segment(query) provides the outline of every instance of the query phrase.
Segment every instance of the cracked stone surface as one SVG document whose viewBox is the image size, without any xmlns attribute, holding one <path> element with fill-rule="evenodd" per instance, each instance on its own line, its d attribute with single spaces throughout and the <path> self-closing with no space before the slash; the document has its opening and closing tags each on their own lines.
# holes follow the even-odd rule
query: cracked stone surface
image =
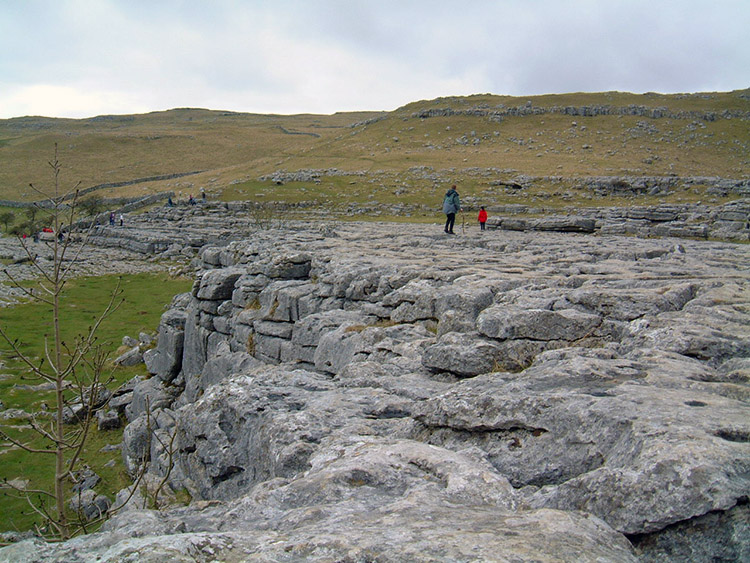
<svg viewBox="0 0 750 563">
<path fill-rule="evenodd" d="M 148 560 L 384 560 L 662 561 L 674 553 L 695 561 L 750 559 L 748 512 L 750 491 L 750 249 L 747 245 L 684 239 L 656 239 L 572 233 L 490 231 L 447 237 L 438 226 L 351 223 L 314 227 L 291 223 L 282 229 L 257 230 L 248 239 L 216 242 L 200 249 L 194 291 L 179 297 L 161 319 L 158 346 L 145 360 L 154 377 L 136 384 L 123 451 L 133 471 L 140 459 L 150 460 L 150 475 L 163 476 L 171 459 L 170 486 L 191 492 L 193 503 L 156 512 L 130 505 L 113 517 L 102 532 L 54 546 L 29 540 L 0 550 L 0 562 L 23 556 L 54 561 L 119 560 L 137 551 Z M 172 456 L 156 440 L 147 452 L 143 436 L 146 405 L 155 404 L 154 431 L 177 435 Z"/>
</svg>

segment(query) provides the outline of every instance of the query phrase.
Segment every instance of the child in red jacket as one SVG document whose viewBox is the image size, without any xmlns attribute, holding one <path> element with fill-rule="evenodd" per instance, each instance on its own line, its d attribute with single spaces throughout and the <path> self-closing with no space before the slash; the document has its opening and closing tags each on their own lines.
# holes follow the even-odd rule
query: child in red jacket
<svg viewBox="0 0 750 563">
<path fill-rule="evenodd" d="M 478 216 L 478 221 L 480 225 L 480 228 L 483 232 L 485 229 L 485 224 L 487 220 L 487 213 L 484 208 L 483 205 L 480 209 Z"/>
</svg>

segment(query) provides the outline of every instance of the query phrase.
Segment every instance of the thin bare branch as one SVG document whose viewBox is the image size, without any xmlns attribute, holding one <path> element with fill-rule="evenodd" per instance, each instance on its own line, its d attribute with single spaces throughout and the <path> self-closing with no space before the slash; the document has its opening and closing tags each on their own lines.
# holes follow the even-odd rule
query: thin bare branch
<svg viewBox="0 0 750 563">
<path fill-rule="evenodd" d="M 15 355 L 15 358 L 19 360 L 24 364 L 38 377 L 47 381 L 53 381 L 54 379 L 43 371 L 40 366 L 37 366 L 36 362 L 29 356 L 22 351 L 18 343 L 18 340 L 11 340 L 9 336 L 0 325 L 0 337 L 8 344 Z"/>
<path fill-rule="evenodd" d="M 0 485 L 0 490 L 12 490 L 21 493 L 21 494 L 17 496 L 13 495 L 8 495 L 20 499 L 27 498 L 27 495 L 36 494 L 49 497 L 54 498 L 49 492 L 39 489 L 32 489 L 21 487 L 15 485 L 10 481 L 4 480 Z"/>
<path fill-rule="evenodd" d="M 7 269 L 4 269 L 3 272 L 10 282 L 13 287 L 21 291 L 25 295 L 30 298 L 47 304 L 52 306 L 52 301 L 44 299 L 42 296 L 34 292 L 34 288 L 28 288 L 23 285 L 20 280 L 16 279 Z M 47 289 L 43 284 L 39 283 L 38 286 L 45 290 Z"/>
<path fill-rule="evenodd" d="M 41 426 L 37 424 L 37 423 L 33 417 L 29 419 L 29 426 L 42 437 L 54 443 L 56 438 L 48 431 Z"/>
<path fill-rule="evenodd" d="M 33 448 L 22 442 L 8 435 L 4 431 L 0 430 L 0 436 L 4 439 L 10 442 L 17 447 L 27 452 L 37 454 L 55 454 L 55 450 L 50 450 L 35 448 Z"/>
<path fill-rule="evenodd" d="M 161 481 L 159 483 L 154 492 L 154 503 L 156 508 L 159 508 L 158 503 L 158 497 L 162 490 L 170 478 L 174 462 L 174 444 L 177 434 L 177 428 L 176 425 L 170 437 L 169 444 L 165 447 L 162 441 L 159 439 L 160 444 L 164 447 L 167 453 L 167 470 Z"/>
</svg>

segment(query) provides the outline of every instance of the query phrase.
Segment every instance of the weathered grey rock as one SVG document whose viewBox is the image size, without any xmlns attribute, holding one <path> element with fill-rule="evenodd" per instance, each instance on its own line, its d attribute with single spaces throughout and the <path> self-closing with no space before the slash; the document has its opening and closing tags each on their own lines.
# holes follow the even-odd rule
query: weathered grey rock
<svg viewBox="0 0 750 563">
<path fill-rule="evenodd" d="M 95 416 L 96 411 L 107 403 L 112 394 L 109 390 L 102 386 L 98 386 L 93 392 L 89 389 L 84 390 L 83 397 L 76 398 L 66 405 L 63 410 L 63 420 L 64 424 L 76 424 L 83 421 L 90 416 Z"/>
<path fill-rule="evenodd" d="M 123 434 L 122 449 L 122 455 L 125 468 L 129 475 L 134 476 L 140 471 L 145 461 L 147 461 L 150 449 L 150 434 L 151 430 L 149 417 L 145 412 L 133 420 L 126 426 Z"/>
<path fill-rule="evenodd" d="M 105 410 L 101 410 L 97 411 L 97 427 L 99 431 L 104 431 L 117 429 L 123 426 L 118 413 L 116 409 L 109 409 Z"/>
<path fill-rule="evenodd" d="M 187 318 L 186 311 L 179 309 L 171 309 L 162 315 L 158 333 L 158 343 L 156 348 L 144 352 L 143 359 L 149 372 L 157 376 L 165 382 L 170 382 L 179 372 L 182 367 L 183 350 L 185 335 L 185 325 Z"/>
<path fill-rule="evenodd" d="M 167 407 L 174 401 L 180 391 L 180 389 L 167 385 L 157 377 L 153 377 L 142 381 L 134 386 L 132 399 L 125 409 L 125 414 L 130 422 L 145 412 Z"/>
<path fill-rule="evenodd" d="M 691 300 L 695 297 L 697 287 L 692 284 L 677 284 L 664 291 L 664 287 L 644 288 L 635 287 L 598 290 L 594 288 L 580 289 L 571 292 L 565 297 L 570 303 L 580 306 L 586 311 L 591 311 L 614 320 L 630 321 L 649 315 L 654 315 L 669 311 L 679 311 Z"/>
<path fill-rule="evenodd" d="M 292 335 L 292 331 L 294 327 L 293 323 L 266 321 L 258 320 L 253 323 L 256 334 L 270 336 L 279 338 L 290 339 Z"/>
<path fill-rule="evenodd" d="M 415 321 L 435 318 L 435 283 L 431 280 L 411 280 L 405 285 L 386 295 L 383 301 L 384 305 L 395 308 L 389 317 L 396 322 L 415 322 Z"/>
<path fill-rule="evenodd" d="M 149 333 L 141 332 L 140 331 L 138 339 L 138 344 L 143 345 L 141 346 L 147 347 L 151 345 L 154 341 L 154 335 Z"/>
<path fill-rule="evenodd" d="M 669 561 L 750 561 L 750 550 L 745 539 L 750 533 L 750 505 L 742 503 L 725 512 L 712 512 L 687 522 L 670 526 L 660 534 L 630 537 L 640 561 L 647 563 Z"/>
<path fill-rule="evenodd" d="M 221 266 L 221 256 L 222 248 L 218 247 L 207 246 L 202 249 L 200 253 L 201 261 L 206 265 L 217 266 Z"/>
<path fill-rule="evenodd" d="M 621 359 L 606 351 L 577 352 L 556 351 L 544 353 L 522 376 L 487 375 L 463 382 L 445 395 L 421 404 L 416 417 L 427 430 L 431 442 L 443 445 L 479 440 L 494 466 L 516 486 L 530 485 L 542 486 L 533 498 L 533 505 L 583 510 L 604 516 L 615 528 L 629 534 L 650 532 L 713 510 L 728 510 L 740 500 L 748 489 L 746 446 L 728 439 L 717 441 L 718 429 L 740 424 L 744 403 L 712 394 L 706 396 L 704 389 L 671 388 L 671 381 L 642 384 L 659 372 L 652 356 L 646 361 Z M 703 408 L 711 408 L 711 420 L 699 416 Z M 545 459 L 544 464 L 532 464 L 531 459 Z M 655 424 L 661 429 L 658 436 L 652 435 Z"/>
<path fill-rule="evenodd" d="M 75 476 L 75 483 L 72 488 L 72 492 L 76 493 L 94 488 L 101 480 L 101 479 L 94 471 L 89 468 L 85 468 L 77 473 Z"/>
<path fill-rule="evenodd" d="M 601 324 L 601 316 L 590 314 L 570 309 L 553 311 L 541 309 L 526 309 L 518 307 L 499 305 L 487 309 L 481 313 L 477 321 L 478 331 L 484 335 L 502 340 L 528 339 L 545 341 L 562 340 L 569 342 L 574 342 L 588 335 Z"/>
<path fill-rule="evenodd" d="M 105 516 L 112 502 L 104 495 L 98 494 L 91 489 L 87 489 L 73 495 L 69 503 L 70 509 L 79 514 L 85 519 L 90 521 Z"/>
<path fill-rule="evenodd" d="M 108 404 L 109 409 L 114 410 L 120 415 L 124 415 L 126 407 L 132 402 L 134 388 L 143 378 L 139 376 L 136 376 L 121 386 L 113 392 Z"/>
<path fill-rule="evenodd" d="M 212 301 L 222 301 L 230 299 L 237 280 L 244 272 L 238 268 L 224 268 L 222 269 L 206 271 L 202 276 L 197 290 L 196 297 L 203 300 Z"/>
<path fill-rule="evenodd" d="M 306 310 L 304 306 L 300 310 L 300 300 L 311 293 L 311 285 L 305 281 L 289 280 L 271 282 L 259 295 L 262 316 L 267 320 L 282 322 L 294 322 L 314 311 Z"/>
<path fill-rule="evenodd" d="M 187 376 L 194 376 L 200 373 L 207 359 L 208 338 L 212 334 L 210 329 L 200 326 L 199 321 L 200 318 L 199 311 L 196 309 L 190 311 L 187 316 L 184 337 L 181 372 Z"/>
<path fill-rule="evenodd" d="M 307 278 L 311 268 L 311 256 L 306 253 L 297 253 L 293 254 L 285 254 L 274 256 L 265 273 L 270 279 L 303 279 Z"/>
<path fill-rule="evenodd" d="M 201 373 L 198 377 L 187 378 L 186 382 L 183 401 L 188 402 L 194 401 L 204 392 L 213 385 L 236 373 L 258 366 L 263 364 L 245 352 L 232 352 L 228 343 L 225 342 L 219 345 L 213 357 L 206 362 Z"/>
<path fill-rule="evenodd" d="M 331 388 L 331 383 L 321 376 L 300 370 L 291 373 L 269 370 L 264 372 L 234 377 L 210 388 L 197 402 L 187 405 L 180 410 L 180 447 L 191 452 L 180 459 L 182 471 L 196 488 L 196 493 L 202 497 L 231 498 L 255 483 L 273 476 L 293 475 L 305 467 L 307 458 L 314 449 L 313 444 L 320 439 L 333 420 L 329 418 L 324 425 L 320 415 L 301 411 L 300 407 L 307 401 L 305 388 L 319 394 Z M 276 454 L 268 456 L 256 454 L 256 447 Z M 336 419 L 346 415 L 336 412 Z M 331 417 L 329 404 L 326 417 Z"/>
<path fill-rule="evenodd" d="M 134 338 L 130 336 L 124 336 L 122 340 L 122 345 L 127 347 L 132 348 L 138 345 L 138 341 Z"/>
<path fill-rule="evenodd" d="M 440 337 L 436 343 L 425 350 L 422 361 L 425 366 L 436 371 L 447 371 L 462 377 L 470 377 L 489 372 L 498 367 L 498 362 L 501 355 L 501 346 L 493 340 L 481 337 L 476 334 L 464 334 L 452 332 Z"/>
<path fill-rule="evenodd" d="M 377 559 L 382 561 L 423 560 L 437 561 L 494 560 L 501 554 L 509 560 L 531 560 L 546 563 L 568 556 L 584 563 L 603 561 L 636 562 L 636 557 L 625 541 L 612 534 L 603 523 L 574 514 L 541 511 L 529 514 L 499 516 L 494 510 L 438 507 L 428 517 L 410 504 L 376 512 L 356 510 L 349 514 L 311 520 L 303 515 L 290 514 L 289 522 L 300 522 L 277 531 L 261 529 L 240 532 L 180 533 L 159 536 L 138 534 L 121 540 L 114 536 L 94 544 L 89 538 L 54 546 L 30 538 L 0 551 L 0 561 L 19 561 L 41 556 L 53 563 L 82 563 L 94 559 L 107 563 L 113 563 L 136 557 L 145 561 L 195 561 L 196 558 L 225 561 L 244 560 L 249 553 L 268 561 L 316 561 Z M 456 517 L 463 523 L 456 527 Z M 349 529 L 346 534 L 338 533 L 345 528 Z M 321 507 L 320 514 L 327 514 Z"/>
<path fill-rule="evenodd" d="M 347 323 L 340 327 L 322 335 L 316 348 L 314 356 L 314 363 L 317 370 L 333 374 L 337 373 L 358 356 L 364 359 L 369 355 L 369 345 L 360 332 L 365 328 L 361 325 L 354 325 Z"/>
<path fill-rule="evenodd" d="M 585 233 L 594 233 L 596 224 L 594 219 L 579 217 L 552 217 L 554 218 L 540 219 L 533 222 L 533 228 L 537 230 L 544 231 L 574 232 Z"/>
<path fill-rule="evenodd" d="M 128 351 L 124 353 L 117 357 L 114 361 L 115 364 L 125 366 L 125 367 L 138 365 L 143 362 L 143 353 L 138 345 Z"/>
<path fill-rule="evenodd" d="M 135 387 L 130 414 L 141 413 L 126 429 L 122 452 L 131 473 L 148 463 L 147 483 L 160 483 L 169 471 L 169 489 L 190 491 L 194 503 L 153 513 L 137 505 L 114 517 L 104 533 L 50 548 L 26 543 L 30 552 L 68 559 L 125 556 L 138 548 L 157 557 L 196 557 L 196 545 L 209 546 L 211 559 L 383 559 L 495 560 L 500 552 L 510 560 L 662 560 L 671 554 L 697 561 L 748 558 L 747 524 L 750 350 L 747 328 L 750 251 L 744 246 L 709 241 L 645 239 L 574 233 L 491 231 L 446 239 L 429 227 L 341 224 L 332 238 L 310 229 L 259 230 L 250 242 L 232 243 L 206 259 L 196 292 L 172 307 L 183 312 L 185 340 L 179 372 L 167 387 L 157 376 Z M 634 219 L 600 213 L 603 223 L 628 220 L 638 229 L 694 221 L 685 215 L 697 210 L 678 206 L 658 210 L 676 215 Z M 240 271 L 229 298 L 197 298 L 207 272 Z M 289 256 L 309 255 L 310 270 L 298 280 L 270 276 L 301 276 Z M 143 398 L 153 395 L 163 406 L 146 417 Z"/>
<path fill-rule="evenodd" d="M 317 346 L 323 334 L 345 325 L 348 326 L 365 325 L 371 322 L 372 318 L 355 311 L 349 311 L 333 310 L 328 312 L 310 314 L 294 324 L 291 341 L 295 344 L 303 346 Z"/>
</svg>

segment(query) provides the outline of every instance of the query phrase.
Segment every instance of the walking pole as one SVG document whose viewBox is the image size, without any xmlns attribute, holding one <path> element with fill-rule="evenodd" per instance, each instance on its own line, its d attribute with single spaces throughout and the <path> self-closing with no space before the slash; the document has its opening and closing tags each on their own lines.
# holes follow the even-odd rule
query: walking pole
<svg viewBox="0 0 750 563">
<path fill-rule="evenodd" d="M 462 235 L 465 235 L 465 215 L 462 210 L 461 212 L 462 222 Z"/>
</svg>

